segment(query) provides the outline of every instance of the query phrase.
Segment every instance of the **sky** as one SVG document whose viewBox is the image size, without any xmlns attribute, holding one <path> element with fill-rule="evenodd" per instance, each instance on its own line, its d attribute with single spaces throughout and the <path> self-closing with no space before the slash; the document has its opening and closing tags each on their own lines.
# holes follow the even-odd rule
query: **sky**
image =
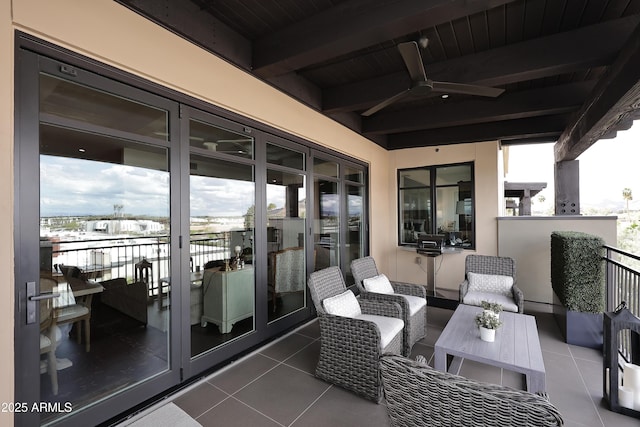
<svg viewBox="0 0 640 427">
<path fill-rule="evenodd" d="M 606 208 L 614 210 L 621 209 L 625 204 L 622 194 L 624 188 L 631 188 L 633 199 L 629 205 L 629 209 L 640 209 L 640 123 L 634 123 L 631 129 L 617 133 L 616 138 L 599 140 L 578 157 L 580 180 L 580 203 L 583 211 L 589 208 Z M 553 207 L 554 191 L 553 184 L 554 166 L 553 143 L 515 146 L 509 146 L 509 171 L 504 180 L 511 182 L 548 182 L 547 188 L 540 193 L 545 196 L 544 206 Z M 537 202 L 537 195 L 534 199 L 534 209 Z"/>
<path fill-rule="evenodd" d="M 125 214 L 167 216 L 169 203 L 169 174 L 165 172 L 106 163 L 81 161 L 67 158 L 43 156 L 41 163 L 41 216 L 97 214 L 113 214 L 113 204 L 123 204 Z M 622 192 L 625 187 L 631 188 L 634 199 L 629 204 L 630 209 L 640 209 L 640 124 L 636 123 L 629 130 L 619 132 L 616 138 L 598 141 L 578 158 L 580 165 L 580 198 L 582 213 L 591 208 L 610 209 L 613 213 L 625 207 Z M 191 201 L 194 215 L 236 216 L 244 214 L 253 202 L 253 183 L 212 178 L 192 177 Z M 553 143 L 509 146 L 509 171 L 504 180 L 511 182 L 547 182 L 547 188 L 540 193 L 545 197 L 544 203 L 534 198 L 533 212 L 553 209 L 554 192 L 553 183 L 554 168 Z M 284 206 L 284 196 L 270 191 L 270 202 L 275 202 L 277 206 Z M 332 200 L 324 200 L 327 211 Z M 216 212 L 211 212 L 214 205 Z"/>
</svg>

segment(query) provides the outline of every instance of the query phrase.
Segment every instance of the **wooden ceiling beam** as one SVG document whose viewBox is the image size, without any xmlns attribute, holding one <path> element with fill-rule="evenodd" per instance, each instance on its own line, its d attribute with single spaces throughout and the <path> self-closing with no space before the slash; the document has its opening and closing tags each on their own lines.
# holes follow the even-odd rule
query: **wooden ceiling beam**
<svg viewBox="0 0 640 427">
<path fill-rule="evenodd" d="M 590 96 L 560 136 L 554 148 L 556 162 L 574 160 L 587 149 L 601 138 L 614 136 L 617 130 L 628 126 L 630 120 L 639 117 L 637 112 L 640 108 L 640 27 L 639 25 L 630 37 L 613 64 L 609 68 L 592 92 Z"/>
<path fill-rule="evenodd" d="M 383 112 L 362 119 L 362 133 L 367 135 L 397 133 L 445 127 L 460 126 L 482 123 L 565 113 L 578 110 L 595 85 L 597 81 L 586 81 L 505 94 L 496 99 L 471 97 L 459 102 L 443 102 L 420 108 L 388 112 Z"/>
<path fill-rule="evenodd" d="M 565 127 L 569 119 L 569 114 L 528 118 L 470 125 L 402 133 L 389 135 L 387 147 L 389 150 L 418 147 L 500 140 L 521 139 L 521 140 L 547 138 L 551 140 L 557 138 Z"/>
<path fill-rule="evenodd" d="M 516 0 L 482 0 L 478 1 L 458 0 L 404 0 L 392 2 L 381 2 L 377 0 L 350 0 L 287 27 L 254 42 L 253 65 L 253 73 L 261 77 L 266 78 L 300 69 L 315 64 L 401 36 L 491 8 L 512 2 Z"/>
<path fill-rule="evenodd" d="M 474 54 L 426 65 L 427 75 L 434 80 L 497 86 L 551 76 L 611 64 L 622 47 L 640 21 L 640 16 L 633 15 L 628 17 L 612 20 L 571 31 L 552 35 L 497 48 Z M 360 110 L 370 107 L 388 98 L 409 87 L 409 76 L 405 70 L 369 80 L 323 90 L 323 111 L 327 113 Z"/>
</svg>

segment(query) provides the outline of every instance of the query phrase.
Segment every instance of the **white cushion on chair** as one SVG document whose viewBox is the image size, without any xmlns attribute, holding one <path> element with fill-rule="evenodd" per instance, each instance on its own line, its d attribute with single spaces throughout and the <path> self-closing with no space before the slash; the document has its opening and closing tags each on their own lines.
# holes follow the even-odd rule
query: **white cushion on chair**
<svg viewBox="0 0 640 427">
<path fill-rule="evenodd" d="M 48 335 L 44 333 L 40 333 L 40 349 L 46 348 L 52 344 L 50 339 Z M 56 342 L 60 342 L 62 335 L 61 329 L 56 325 L 54 327 L 53 333 L 54 331 L 53 335 L 55 338 Z"/>
<path fill-rule="evenodd" d="M 509 276 L 481 274 L 470 272 L 467 273 L 467 278 L 469 282 L 469 291 L 493 293 L 511 297 L 512 295 L 513 277 Z"/>
<path fill-rule="evenodd" d="M 408 302 L 409 308 L 409 315 L 412 316 L 426 305 L 427 303 L 425 298 L 415 296 L 411 295 L 397 294 L 404 298 Z"/>
<path fill-rule="evenodd" d="M 365 320 L 375 323 L 380 332 L 381 342 L 380 341 L 381 350 L 385 349 L 403 328 L 404 324 L 403 320 L 397 318 L 384 316 L 374 315 L 362 314 L 355 317 L 356 319 Z"/>
<path fill-rule="evenodd" d="M 361 314 L 360 306 L 355 296 L 351 290 L 348 290 L 335 296 L 324 299 L 322 303 L 326 312 L 329 314 L 334 315 L 354 318 Z"/>
<path fill-rule="evenodd" d="M 366 291 L 371 292 L 385 294 L 394 294 L 394 290 L 388 278 L 383 274 L 363 280 L 363 285 Z"/>
<path fill-rule="evenodd" d="M 463 298 L 463 303 L 469 305 L 477 306 L 481 306 L 482 301 L 486 301 L 501 304 L 504 311 L 518 312 L 518 307 L 511 296 L 506 296 L 494 293 L 486 292 L 469 291 Z"/>
<path fill-rule="evenodd" d="M 64 323 L 69 320 L 89 314 L 89 308 L 81 304 L 73 304 L 68 306 L 67 306 L 56 309 L 56 318 L 58 323 Z"/>
</svg>

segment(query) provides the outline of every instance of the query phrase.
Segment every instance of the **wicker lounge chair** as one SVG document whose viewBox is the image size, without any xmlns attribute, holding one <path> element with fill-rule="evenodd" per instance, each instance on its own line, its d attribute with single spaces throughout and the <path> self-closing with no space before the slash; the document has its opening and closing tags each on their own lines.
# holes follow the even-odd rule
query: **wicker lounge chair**
<svg viewBox="0 0 640 427">
<path fill-rule="evenodd" d="M 450 426 L 454 427 L 467 426 L 532 427 L 563 426 L 563 420 L 561 415 L 545 396 L 503 386 L 480 382 L 432 369 L 425 363 L 398 356 L 382 356 L 380 362 L 387 408 L 392 427 Z"/>
<path fill-rule="evenodd" d="M 503 257 L 480 255 L 468 255 L 465 260 L 465 279 L 461 284 L 459 288 L 459 302 L 470 305 L 480 305 L 480 300 L 486 300 L 502 304 L 505 310 L 521 313 L 524 313 L 524 297 L 522 292 L 516 285 L 516 264 L 514 259 L 507 257 Z M 503 295 L 499 294 L 495 294 L 486 290 L 474 291 L 472 280 L 470 273 L 475 273 L 476 277 L 501 276 L 512 277 L 512 285 L 509 286 L 510 290 Z"/>
<path fill-rule="evenodd" d="M 402 329 L 398 330 L 388 344 L 383 347 L 380 328 L 372 321 L 328 314 L 322 302 L 345 293 L 346 289 L 342 273 L 339 268 L 334 266 L 312 273 L 309 278 L 308 285 L 312 299 L 318 314 L 321 334 L 321 346 L 319 360 L 314 374 L 319 378 L 379 403 L 382 397 L 382 386 L 379 369 L 379 358 L 383 353 L 400 354 L 402 349 Z M 386 316 L 396 318 L 396 324 L 401 317 L 401 309 L 397 303 L 362 300 L 358 300 L 360 309 L 364 315 Z"/>
<path fill-rule="evenodd" d="M 403 308 L 403 319 L 405 323 L 403 355 L 408 356 L 411 352 L 413 345 L 418 341 L 426 336 L 427 317 L 426 296 L 426 290 L 423 286 L 414 284 L 391 281 L 390 282 L 395 294 L 385 294 L 369 292 L 365 289 L 364 280 L 380 276 L 373 257 L 363 257 L 365 258 L 356 259 L 351 262 L 351 270 L 362 299 L 389 301 L 398 303 Z M 410 303 L 404 296 L 409 296 L 409 298 L 422 298 L 425 304 L 411 314 L 409 309 Z"/>
</svg>

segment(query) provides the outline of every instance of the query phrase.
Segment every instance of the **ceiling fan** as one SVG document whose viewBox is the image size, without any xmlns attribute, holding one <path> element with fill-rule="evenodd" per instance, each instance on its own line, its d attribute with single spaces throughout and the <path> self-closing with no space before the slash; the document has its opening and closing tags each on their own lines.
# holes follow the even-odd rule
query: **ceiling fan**
<svg viewBox="0 0 640 427">
<path fill-rule="evenodd" d="M 449 82 L 434 81 L 427 78 L 418 44 L 413 41 L 398 44 L 398 48 L 403 59 L 412 81 L 411 87 L 385 100 L 362 113 L 362 116 L 369 116 L 390 105 L 408 96 L 425 96 L 431 93 L 446 94 L 452 93 L 470 95 L 489 97 L 497 97 L 503 93 L 505 89 Z"/>
</svg>

